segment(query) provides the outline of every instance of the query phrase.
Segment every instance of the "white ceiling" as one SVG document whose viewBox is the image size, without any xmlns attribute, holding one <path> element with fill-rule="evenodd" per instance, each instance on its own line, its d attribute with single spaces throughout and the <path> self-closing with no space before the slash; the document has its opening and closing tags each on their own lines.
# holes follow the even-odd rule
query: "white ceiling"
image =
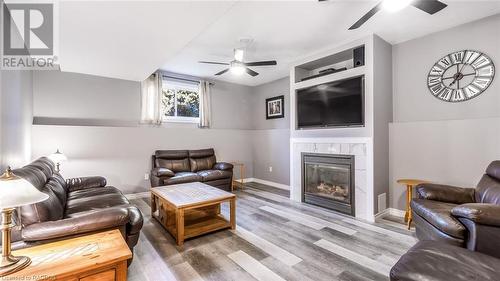
<svg viewBox="0 0 500 281">
<path fill-rule="evenodd" d="M 303 1 L 187 1 L 147 2 L 143 1 L 127 2 L 60 2 L 60 63 L 62 71 L 68 71 L 140 81 L 159 68 L 169 71 L 254 86 L 287 76 L 290 64 L 298 58 L 341 42 L 373 32 L 393 44 L 397 43 L 495 14 L 500 13 L 500 1 L 469 1 L 441 0 L 450 6 L 432 16 L 410 6 L 394 14 L 381 11 L 358 30 L 348 32 L 347 28 L 375 5 L 378 1 L 335 0 L 320 3 L 315 0 Z M 245 61 L 277 59 L 279 65 L 272 67 L 252 67 L 261 74 L 255 78 L 248 75 L 237 76 L 227 73 L 221 76 L 212 75 L 225 67 L 199 64 L 198 60 L 209 60 L 225 62 L 232 60 L 234 47 L 239 47 L 239 38 L 250 38 L 255 39 L 245 55 Z"/>
</svg>

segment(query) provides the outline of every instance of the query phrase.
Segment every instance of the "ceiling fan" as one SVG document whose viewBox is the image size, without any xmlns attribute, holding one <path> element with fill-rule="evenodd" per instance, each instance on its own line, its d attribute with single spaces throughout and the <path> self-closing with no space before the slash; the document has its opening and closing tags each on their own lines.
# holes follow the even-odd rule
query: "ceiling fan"
<svg viewBox="0 0 500 281">
<path fill-rule="evenodd" d="M 228 65 L 229 67 L 215 74 L 216 75 L 221 75 L 229 71 L 237 75 L 241 75 L 245 72 L 252 76 L 256 76 L 260 74 L 247 67 L 252 66 L 268 66 L 277 65 L 277 62 L 273 60 L 271 61 L 244 62 L 243 61 L 244 49 L 234 49 L 234 60 L 228 63 L 217 62 L 205 61 L 199 61 L 199 63 L 209 64 L 224 65 Z"/>
<path fill-rule="evenodd" d="M 443 9 L 449 5 L 437 0 L 382 0 L 374 7 L 363 16 L 355 23 L 348 30 L 353 30 L 358 28 L 361 26 L 373 16 L 378 12 L 383 9 L 393 12 L 400 10 L 409 5 L 411 5 L 431 15 L 435 14 Z M 319 0 L 321 2 L 328 0 Z"/>
</svg>

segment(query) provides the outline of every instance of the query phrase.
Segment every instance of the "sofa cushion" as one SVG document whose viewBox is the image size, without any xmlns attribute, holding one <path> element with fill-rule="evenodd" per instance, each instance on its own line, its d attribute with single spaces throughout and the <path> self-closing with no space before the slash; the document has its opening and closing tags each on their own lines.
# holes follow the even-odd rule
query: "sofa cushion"
<svg viewBox="0 0 500 281">
<path fill-rule="evenodd" d="M 500 205 L 500 181 L 489 175 L 485 174 L 481 179 L 476 189 L 475 195 L 477 203 L 486 203 Z"/>
<path fill-rule="evenodd" d="M 162 167 L 170 170 L 174 172 L 189 172 L 190 170 L 189 158 L 189 154 L 187 150 L 157 150 L 155 153 L 155 167 Z"/>
<path fill-rule="evenodd" d="M 452 209 L 457 206 L 456 204 L 446 203 L 431 200 L 421 199 L 412 199 L 411 205 L 413 212 L 421 217 L 430 224 L 436 228 L 449 235 L 456 238 L 464 239 L 466 230 L 464 226 L 451 214 Z"/>
<path fill-rule="evenodd" d="M 164 186 L 165 185 L 169 185 L 176 184 L 193 182 L 197 182 L 202 181 L 202 177 L 199 175 L 195 173 L 189 172 L 178 172 L 180 173 L 176 173 L 174 177 L 164 178 L 162 181 Z"/>
<path fill-rule="evenodd" d="M 175 176 L 175 174 L 172 170 L 162 167 L 157 167 L 152 170 L 152 174 L 155 176 L 160 177 L 170 177 Z"/>
<path fill-rule="evenodd" d="M 76 217 L 85 214 L 86 212 L 99 210 L 117 206 L 127 205 L 130 203 L 123 194 L 115 187 L 108 186 L 103 188 L 90 188 L 69 193 L 65 216 L 65 218 Z"/>
<path fill-rule="evenodd" d="M 189 153 L 190 160 L 191 172 L 197 172 L 199 171 L 212 169 L 216 162 L 216 160 L 215 153 L 213 149 L 204 149 L 200 150 L 190 150 Z"/>
<path fill-rule="evenodd" d="M 230 178 L 232 175 L 232 173 L 227 171 L 219 170 L 203 170 L 196 173 L 201 176 L 203 182 Z"/>
</svg>

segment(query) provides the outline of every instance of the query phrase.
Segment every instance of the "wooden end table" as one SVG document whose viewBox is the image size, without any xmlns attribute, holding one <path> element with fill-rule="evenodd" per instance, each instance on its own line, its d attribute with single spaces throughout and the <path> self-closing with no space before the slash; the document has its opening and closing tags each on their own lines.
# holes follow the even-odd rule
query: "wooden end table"
<svg viewBox="0 0 500 281">
<path fill-rule="evenodd" d="M 416 179 L 401 179 L 397 180 L 398 185 L 399 184 L 406 185 L 407 189 L 407 193 L 406 210 L 404 220 L 407 224 L 408 230 L 412 229 L 411 228 L 412 218 L 411 201 L 413 196 L 413 187 L 423 183 L 427 183 L 427 181 L 420 180 Z"/>
<path fill-rule="evenodd" d="M 109 281 L 123 281 L 127 280 L 127 260 L 132 258 L 132 254 L 128 246 L 124 240 L 119 230 L 112 230 L 50 243 L 19 250 L 12 252 L 17 256 L 27 256 L 31 258 L 32 262 L 28 267 L 20 271 L 4 277 L 0 280 L 32 280 L 75 280 L 88 281 L 92 280 Z"/>
<path fill-rule="evenodd" d="M 236 196 L 233 194 L 199 182 L 189 183 L 151 188 L 151 214 L 176 240 L 178 246 L 182 246 L 185 239 L 227 228 L 235 229 L 236 223 Z M 220 204 L 224 202 L 230 202 L 230 217 L 229 222 L 220 212 Z"/>
<path fill-rule="evenodd" d="M 231 185 L 231 190 L 233 191 L 235 186 L 238 185 L 239 185 L 242 190 L 244 186 L 245 171 L 245 167 L 244 163 L 236 162 L 231 162 L 232 165 L 236 167 L 236 166 L 239 167 L 240 175 L 239 173 L 240 179 L 238 180 L 233 179 Z"/>
</svg>

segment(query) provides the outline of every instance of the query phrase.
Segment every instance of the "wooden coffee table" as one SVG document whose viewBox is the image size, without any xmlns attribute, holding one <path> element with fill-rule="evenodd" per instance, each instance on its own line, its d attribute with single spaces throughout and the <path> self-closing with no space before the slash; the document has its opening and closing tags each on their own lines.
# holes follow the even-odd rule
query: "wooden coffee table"
<svg viewBox="0 0 500 281">
<path fill-rule="evenodd" d="M 161 224 L 177 241 L 177 245 L 182 246 L 185 239 L 197 236 L 222 229 L 228 228 L 235 229 L 236 222 L 235 213 L 236 196 L 233 194 L 199 182 L 189 183 L 151 188 L 151 213 L 154 218 L 158 220 Z M 230 202 L 230 218 L 228 221 L 220 212 L 220 204 L 224 202 Z"/>
</svg>

